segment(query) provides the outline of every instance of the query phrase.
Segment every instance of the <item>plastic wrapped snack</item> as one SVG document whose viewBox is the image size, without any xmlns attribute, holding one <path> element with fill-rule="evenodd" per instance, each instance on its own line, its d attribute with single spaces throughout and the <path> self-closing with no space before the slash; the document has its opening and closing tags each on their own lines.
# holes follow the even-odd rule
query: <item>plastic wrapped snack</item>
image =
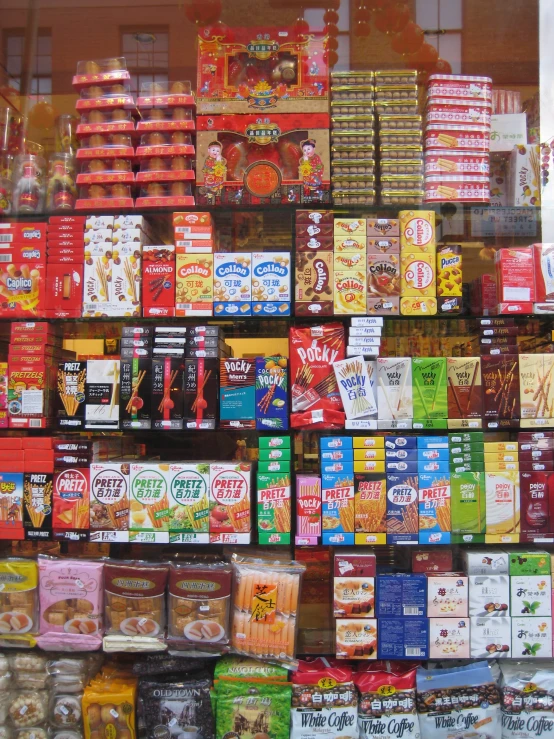
<svg viewBox="0 0 554 739">
<path fill-rule="evenodd" d="M 199 737 L 203 739 L 214 739 L 214 719 L 210 695 L 211 682 L 207 672 L 200 672 L 191 679 L 161 678 L 145 678 L 140 681 L 139 689 L 140 713 L 149 737 L 164 736 L 174 736 L 186 738 Z"/>
<path fill-rule="evenodd" d="M 87 651 L 98 649 L 101 645 L 103 602 L 103 591 L 102 586 L 103 562 L 97 561 L 58 559 L 40 556 L 39 561 L 40 591 L 40 617 L 41 635 L 37 640 L 40 647 L 47 650 L 72 651 L 76 650 Z"/>
<path fill-rule="evenodd" d="M 47 719 L 48 696 L 47 691 L 22 691 L 11 694 L 8 709 L 8 718 L 14 728 L 19 729 L 39 725 Z"/>
<path fill-rule="evenodd" d="M 156 648 L 155 642 L 163 639 L 166 625 L 165 602 L 165 591 L 168 573 L 168 565 L 135 561 L 107 562 L 104 567 L 105 599 L 106 642 L 109 646 L 111 636 L 117 635 L 131 638 L 129 646 L 139 647 L 143 641 L 145 649 L 149 644 Z"/>
<path fill-rule="evenodd" d="M 82 700 L 82 695 L 52 695 L 50 703 L 50 720 L 52 725 L 58 728 L 74 728 L 80 726 L 82 715 L 82 710 L 81 706 Z"/>
<path fill-rule="evenodd" d="M 168 594 L 168 610 L 169 614 L 168 637 L 172 649 L 205 650 L 211 653 L 221 653 L 227 650 L 229 642 L 229 622 L 231 591 L 231 567 L 225 563 L 172 564 L 170 566 Z"/>
<path fill-rule="evenodd" d="M 48 733 L 46 729 L 41 727 L 32 726 L 28 728 L 19 730 L 14 734 L 14 739 L 48 739 Z"/>
<path fill-rule="evenodd" d="M 305 566 L 295 561 L 274 561 L 234 554 L 232 559 L 235 579 L 234 585 L 231 635 L 233 649 L 240 654 L 274 660 L 287 664 L 295 664 L 297 621 L 297 612 L 301 582 Z"/>
<path fill-rule="evenodd" d="M 137 689 L 136 680 L 125 675 L 119 676 L 116 670 L 110 677 L 104 676 L 91 680 L 84 693 L 82 703 L 83 722 L 85 739 L 98 739 L 102 737 L 111 737 L 115 739 L 136 739 L 135 722 L 136 695 Z"/>
<path fill-rule="evenodd" d="M 45 656 L 34 652 L 32 653 L 15 653 L 9 655 L 9 661 L 11 670 L 15 673 L 22 672 L 41 674 L 46 671 L 47 660 Z"/>
<path fill-rule="evenodd" d="M 220 681 L 217 687 L 216 737 L 237 736 L 237 719 L 239 723 L 241 739 L 261 739 L 267 737 L 274 739 L 289 739 L 290 721 L 291 685 L 285 682 L 267 682 L 263 680 L 252 682 L 230 681 Z M 237 705 L 240 705 L 240 714 L 237 715 Z M 332 735 L 339 737 L 338 732 Z M 312 731 L 312 737 L 316 734 Z"/>
<path fill-rule="evenodd" d="M 130 79 L 130 75 L 127 69 L 126 61 L 124 57 L 112 57 L 104 59 L 80 61 L 77 64 L 76 74 L 73 78 L 72 83 L 75 88 L 78 89 L 92 85 L 110 85 L 117 81 L 125 81 Z"/>
<path fill-rule="evenodd" d="M 35 561 L 13 558 L 0 561 L 0 643 L 7 643 L 11 646 L 17 645 L 23 647 L 36 645 L 34 637 L 38 632 L 38 569 Z"/>
</svg>

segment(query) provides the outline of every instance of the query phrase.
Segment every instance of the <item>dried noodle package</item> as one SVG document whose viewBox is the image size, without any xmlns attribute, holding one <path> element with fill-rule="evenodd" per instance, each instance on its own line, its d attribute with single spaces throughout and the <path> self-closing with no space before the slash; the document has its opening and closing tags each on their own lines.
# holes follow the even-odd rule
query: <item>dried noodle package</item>
<svg viewBox="0 0 554 739">
<path fill-rule="evenodd" d="M 150 679 L 141 679 L 139 686 L 139 696 L 141 715 L 144 722 L 148 737 L 192 739 L 214 739 L 214 719 L 210 695 L 211 682 L 207 673 L 198 673 L 194 679 L 180 680 L 173 677 Z"/>
<path fill-rule="evenodd" d="M 35 637 L 39 630 L 38 605 L 38 568 L 35 561 L 14 558 L 0 560 L 0 644 L 8 646 L 32 647 L 36 645 Z"/>
<path fill-rule="evenodd" d="M 94 561 L 61 559 L 39 556 L 40 610 L 40 635 L 37 640 L 39 646 L 46 650 L 77 651 L 92 651 L 100 648 L 102 632 L 103 598 L 102 576 L 104 564 L 100 561 Z"/>
<path fill-rule="evenodd" d="M 235 577 L 233 599 L 233 611 L 231 617 L 231 637 L 234 651 L 239 654 L 277 661 L 287 665 L 295 665 L 295 655 L 297 624 L 297 612 L 301 582 L 305 566 L 295 561 L 287 561 L 278 562 L 233 554 L 233 567 Z"/>
<path fill-rule="evenodd" d="M 168 639 L 172 649 L 196 650 L 219 654 L 226 652 L 230 641 L 229 629 L 232 571 L 230 565 L 224 563 L 172 564 L 170 565 L 168 594 Z"/>
<path fill-rule="evenodd" d="M 168 573 L 168 566 L 164 564 L 152 564 L 136 561 L 125 561 L 121 562 L 108 562 L 104 565 L 105 619 L 106 636 L 104 642 L 105 649 L 112 652 L 112 647 L 120 651 L 152 650 L 163 648 L 166 622 L 165 605 L 165 591 Z"/>
</svg>

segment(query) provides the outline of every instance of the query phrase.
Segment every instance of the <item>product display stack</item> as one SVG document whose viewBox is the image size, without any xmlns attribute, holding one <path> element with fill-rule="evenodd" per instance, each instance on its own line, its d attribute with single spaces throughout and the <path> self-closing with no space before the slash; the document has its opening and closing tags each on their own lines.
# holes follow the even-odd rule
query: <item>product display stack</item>
<svg viewBox="0 0 554 739">
<path fill-rule="evenodd" d="M 96 209 L 118 210 L 134 208 L 133 189 L 135 178 L 133 170 L 134 147 L 133 136 L 135 128 L 133 116 L 136 111 L 134 98 L 130 92 L 130 76 L 123 57 L 78 63 L 76 74 L 73 78 L 73 87 L 80 95 L 75 108 L 81 119 L 76 131 L 81 143 L 77 153 L 79 196 L 75 205 L 76 209 L 88 211 Z"/>
</svg>

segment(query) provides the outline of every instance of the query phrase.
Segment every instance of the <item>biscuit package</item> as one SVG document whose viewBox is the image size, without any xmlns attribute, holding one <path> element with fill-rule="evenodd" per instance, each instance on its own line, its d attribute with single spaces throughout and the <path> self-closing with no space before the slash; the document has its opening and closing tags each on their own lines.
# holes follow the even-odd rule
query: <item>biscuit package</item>
<svg viewBox="0 0 554 739">
<path fill-rule="evenodd" d="M 100 648 L 102 631 L 103 595 L 102 579 L 104 563 L 100 561 L 61 559 L 40 555 L 38 560 L 40 591 L 40 636 L 37 640 L 38 645 L 44 650 L 79 651 L 93 651 Z"/>
<path fill-rule="evenodd" d="M 29 560 L 12 558 L 0 560 L 0 643 L 10 646 L 33 647 L 36 643 L 34 637 L 38 632 L 38 570 L 36 562 Z"/>
<path fill-rule="evenodd" d="M 131 637 L 133 649 L 142 646 L 156 649 L 155 639 L 162 640 L 165 633 L 165 589 L 167 581 L 168 569 L 167 565 L 133 561 L 108 562 L 104 564 L 105 617 L 106 642 L 110 643 L 110 635 Z"/>
<path fill-rule="evenodd" d="M 110 737 L 120 739 L 136 739 L 135 720 L 135 715 L 137 684 L 135 679 L 129 677 L 127 673 L 119 673 L 115 671 L 109 675 L 104 674 L 92 680 L 86 688 L 83 695 L 82 705 L 84 732 L 85 739 L 97 739 L 97 737 Z"/>
<path fill-rule="evenodd" d="M 229 624 L 232 573 L 231 566 L 221 562 L 199 563 L 171 563 L 169 572 L 168 601 L 168 640 L 172 649 L 208 652 L 214 654 L 221 654 L 228 651 L 230 639 Z"/>
</svg>

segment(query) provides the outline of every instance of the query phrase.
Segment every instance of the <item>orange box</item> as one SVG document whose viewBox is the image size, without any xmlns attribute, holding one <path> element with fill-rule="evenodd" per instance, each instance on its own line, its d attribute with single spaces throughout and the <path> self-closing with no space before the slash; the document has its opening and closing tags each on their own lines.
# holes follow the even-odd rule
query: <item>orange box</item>
<svg viewBox="0 0 554 739">
<path fill-rule="evenodd" d="M 89 511 L 90 501 L 89 468 L 70 468 L 54 474 L 53 497 L 53 529 L 64 530 L 85 530 L 89 528 Z"/>
</svg>

